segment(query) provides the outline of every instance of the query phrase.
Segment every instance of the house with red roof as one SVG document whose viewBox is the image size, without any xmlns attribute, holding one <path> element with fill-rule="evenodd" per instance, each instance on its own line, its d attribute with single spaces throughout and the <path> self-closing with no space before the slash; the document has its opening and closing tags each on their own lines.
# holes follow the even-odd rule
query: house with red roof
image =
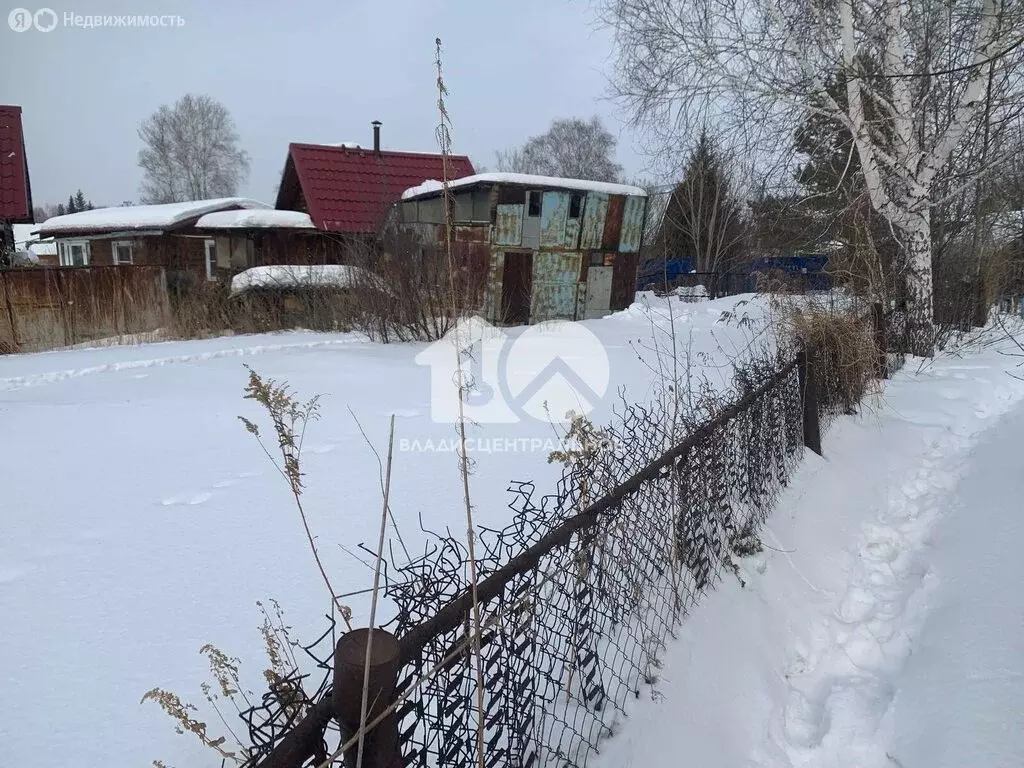
<svg viewBox="0 0 1024 768">
<path fill-rule="evenodd" d="M 362 238 L 376 236 L 405 190 L 432 179 L 441 179 L 444 174 L 444 158 L 438 153 L 381 150 L 380 132 L 381 124 L 374 120 L 373 146 L 370 150 L 354 144 L 324 145 L 290 143 L 275 208 L 308 213 L 315 226 L 321 231 Z M 472 175 L 475 171 L 468 156 L 452 155 L 448 157 L 448 179 L 456 179 Z"/>
<path fill-rule="evenodd" d="M 380 149 L 380 123 L 374 122 L 374 148 L 366 150 L 354 144 L 324 145 L 290 143 L 275 208 L 254 201 L 235 198 L 160 205 L 98 209 L 52 218 L 40 226 L 40 235 L 56 237 L 62 266 L 137 264 L 164 265 L 170 272 L 191 271 L 196 278 L 220 279 L 249 268 L 270 265 L 343 264 L 352 241 L 373 242 L 405 190 L 444 174 L 444 160 L 440 154 L 390 151 Z M 448 178 L 460 178 L 474 173 L 467 156 L 448 157 Z"/>
<path fill-rule="evenodd" d="M 14 251 L 13 224 L 33 222 L 33 210 L 27 158 L 21 116 L 20 106 L 0 105 L 0 266 L 7 265 Z"/>
</svg>

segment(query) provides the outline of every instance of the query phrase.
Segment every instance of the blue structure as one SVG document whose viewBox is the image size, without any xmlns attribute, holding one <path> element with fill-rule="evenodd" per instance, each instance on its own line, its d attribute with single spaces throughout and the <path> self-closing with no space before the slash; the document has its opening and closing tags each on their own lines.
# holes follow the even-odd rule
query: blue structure
<svg viewBox="0 0 1024 768">
<path fill-rule="evenodd" d="M 763 258 L 744 264 L 735 273 L 720 276 L 731 289 L 729 293 L 748 292 L 755 290 L 755 277 L 756 273 L 775 272 L 794 276 L 806 275 L 808 290 L 828 290 L 831 286 L 830 276 L 825 272 L 828 259 L 825 254 L 807 254 Z M 648 290 L 655 287 L 671 287 L 680 282 L 683 276 L 693 273 L 693 261 L 687 258 L 671 258 L 666 260 L 656 259 L 641 264 L 638 275 L 637 290 Z"/>
</svg>

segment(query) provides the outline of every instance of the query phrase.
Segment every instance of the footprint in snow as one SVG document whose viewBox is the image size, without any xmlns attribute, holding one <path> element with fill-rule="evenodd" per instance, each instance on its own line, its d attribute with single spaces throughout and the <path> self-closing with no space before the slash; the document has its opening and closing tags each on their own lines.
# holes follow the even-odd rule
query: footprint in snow
<svg viewBox="0 0 1024 768">
<path fill-rule="evenodd" d="M 322 444 L 306 446 L 303 447 L 303 452 L 313 454 L 326 454 L 332 452 L 337 449 L 337 444 L 331 443 L 325 443 L 327 444 Z"/>
</svg>

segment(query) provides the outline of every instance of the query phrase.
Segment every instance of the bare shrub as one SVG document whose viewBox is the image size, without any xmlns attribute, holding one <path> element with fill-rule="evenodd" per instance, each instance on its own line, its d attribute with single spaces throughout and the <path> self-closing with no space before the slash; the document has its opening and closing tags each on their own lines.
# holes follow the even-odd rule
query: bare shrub
<svg viewBox="0 0 1024 768">
<path fill-rule="evenodd" d="M 196 280 L 181 280 L 169 285 L 170 295 L 171 318 L 170 335 L 175 338 L 186 339 L 204 338 L 221 334 L 231 327 L 230 315 L 228 303 L 228 287 L 220 282 Z"/>
<path fill-rule="evenodd" d="M 355 325 L 372 339 L 381 342 L 430 341 L 440 339 L 453 328 L 458 317 L 481 308 L 487 268 L 481 261 L 481 251 L 476 243 L 454 242 L 451 266 L 445 249 L 427 234 L 422 240 L 415 233 L 395 230 L 384 232 L 379 246 L 363 245 L 352 247 L 350 263 L 360 268 L 355 274 L 352 286 L 352 309 Z"/>
<path fill-rule="evenodd" d="M 812 357 L 823 400 L 827 409 L 836 408 L 849 414 L 869 391 L 877 371 L 878 357 L 870 315 L 851 307 L 838 307 L 807 297 L 796 299 L 775 301 L 774 305 L 783 335 L 790 343 L 805 348 Z"/>
</svg>

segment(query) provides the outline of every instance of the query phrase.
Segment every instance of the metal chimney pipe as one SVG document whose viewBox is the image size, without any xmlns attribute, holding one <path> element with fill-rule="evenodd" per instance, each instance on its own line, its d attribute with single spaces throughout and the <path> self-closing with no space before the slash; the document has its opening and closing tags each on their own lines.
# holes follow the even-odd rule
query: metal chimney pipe
<svg viewBox="0 0 1024 768">
<path fill-rule="evenodd" d="M 374 152 L 380 154 L 380 129 L 382 124 L 379 120 L 375 120 L 372 122 L 373 130 L 373 142 Z"/>
</svg>

